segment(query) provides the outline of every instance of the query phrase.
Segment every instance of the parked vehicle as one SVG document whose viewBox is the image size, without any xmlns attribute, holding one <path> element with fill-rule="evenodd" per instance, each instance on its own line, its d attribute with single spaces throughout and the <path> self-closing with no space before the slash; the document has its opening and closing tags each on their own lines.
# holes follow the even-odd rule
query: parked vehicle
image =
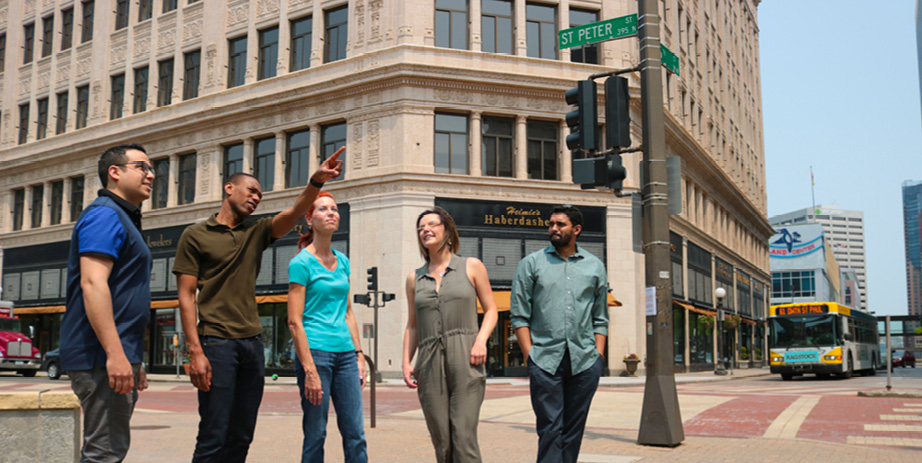
<svg viewBox="0 0 922 463">
<path fill-rule="evenodd" d="M 48 379 L 55 380 L 59 379 L 63 372 L 61 371 L 60 362 L 59 349 L 55 349 L 46 353 L 40 369 L 48 372 Z"/>
<path fill-rule="evenodd" d="M 894 350 L 892 354 L 892 367 L 902 367 L 904 368 L 908 366 L 915 368 L 916 361 L 915 357 L 911 351 L 905 350 Z"/>
<path fill-rule="evenodd" d="M 22 333 L 20 320 L 13 315 L 13 303 L 6 301 L 0 301 L 0 370 L 14 370 L 19 374 L 28 377 L 34 377 L 41 364 L 41 355 L 38 349 L 33 347 L 30 337 Z"/>
</svg>

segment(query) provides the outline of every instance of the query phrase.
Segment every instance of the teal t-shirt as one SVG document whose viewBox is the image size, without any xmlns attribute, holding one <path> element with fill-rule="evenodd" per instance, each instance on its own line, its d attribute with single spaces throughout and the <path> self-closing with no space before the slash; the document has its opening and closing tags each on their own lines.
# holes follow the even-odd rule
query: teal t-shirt
<svg viewBox="0 0 922 463">
<path fill-rule="evenodd" d="M 289 282 L 305 286 L 305 305 L 303 315 L 303 324 L 310 348 L 331 352 L 347 352 L 355 349 L 345 318 L 349 294 L 349 280 L 350 270 L 348 257 L 333 249 L 338 262 L 333 272 L 323 266 L 317 258 L 306 249 L 302 249 L 289 263 Z"/>
</svg>

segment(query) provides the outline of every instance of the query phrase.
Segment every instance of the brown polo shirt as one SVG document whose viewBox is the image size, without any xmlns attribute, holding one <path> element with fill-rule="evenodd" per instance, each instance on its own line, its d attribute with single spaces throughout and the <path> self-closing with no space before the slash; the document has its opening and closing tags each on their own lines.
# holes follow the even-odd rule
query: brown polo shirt
<svg viewBox="0 0 922 463">
<path fill-rule="evenodd" d="M 175 274 L 186 274 L 198 277 L 198 332 L 200 336 L 208 335 L 231 339 L 248 338 L 262 333 L 255 296 L 255 282 L 260 269 L 263 251 L 274 241 L 272 237 L 272 218 L 247 219 L 233 229 L 216 221 L 216 214 L 206 221 L 187 227 L 180 238 L 172 271 Z"/>
</svg>

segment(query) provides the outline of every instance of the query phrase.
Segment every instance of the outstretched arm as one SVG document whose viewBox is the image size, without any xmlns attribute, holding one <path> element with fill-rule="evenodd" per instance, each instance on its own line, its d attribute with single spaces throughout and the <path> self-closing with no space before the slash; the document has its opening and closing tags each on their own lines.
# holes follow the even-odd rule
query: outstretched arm
<svg viewBox="0 0 922 463">
<path fill-rule="evenodd" d="M 322 188 L 322 184 L 331 179 L 338 177 L 342 173 L 343 161 L 337 160 L 346 147 L 342 147 L 330 157 L 325 160 L 311 177 L 311 180 L 298 197 L 293 207 L 283 210 L 272 219 L 272 237 L 276 239 L 283 237 L 290 231 L 302 216 L 304 216 L 316 199 Z M 321 185 L 319 188 L 315 183 Z"/>
</svg>

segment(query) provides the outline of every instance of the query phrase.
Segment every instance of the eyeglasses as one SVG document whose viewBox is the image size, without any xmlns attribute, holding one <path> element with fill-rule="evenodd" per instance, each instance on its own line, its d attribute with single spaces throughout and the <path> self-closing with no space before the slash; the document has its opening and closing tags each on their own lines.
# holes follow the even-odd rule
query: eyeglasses
<svg viewBox="0 0 922 463">
<path fill-rule="evenodd" d="M 125 167 L 129 165 L 135 165 L 139 166 L 141 172 L 145 175 L 149 174 L 153 172 L 153 167 L 146 162 L 142 161 L 133 161 L 122 164 L 114 164 L 117 166 Z"/>
<path fill-rule="evenodd" d="M 440 226 L 444 225 L 441 223 L 437 223 L 439 224 L 432 224 L 422 225 L 418 227 L 417 228 L 417 232 L 420 233 L 428 229 L 434 229 L 439 226 Z"/>
</svg>

